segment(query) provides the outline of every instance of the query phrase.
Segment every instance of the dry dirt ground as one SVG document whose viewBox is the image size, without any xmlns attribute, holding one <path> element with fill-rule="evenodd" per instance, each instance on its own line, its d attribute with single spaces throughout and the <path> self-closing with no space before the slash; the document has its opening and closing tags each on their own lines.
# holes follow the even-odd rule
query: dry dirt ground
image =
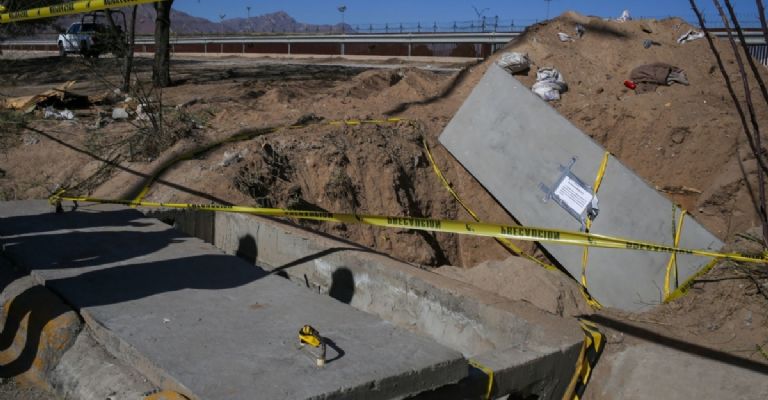
<svg viewBox="0 0 768 400">
<path fill-rule="evenodd" d="M 92 64 L 73 58 L 4 59 L 0 61 L 0 94 L 7 97 L 38 93 L 69 80 L 78 80 L 72 92 L 101 97 L 101 104 L 75 110 L 75 121 L 45 120 L 40 110 L 24 115 L 3 113 L 4 130 L 0 142 L 0 200 L 44 198 L 61 185 L 92 196 L 129 198 L 137 195 L 146 177 L 180 154 L 243 133 L 250 139 L 225 143 L 181 162 L 164 172 L 145 199 L 154 201 L 213 202 L 390 215 L 470 219 L 436 179 L 421 145 L 424 138 L 433 148 L 435 158 L 454 187 L 486 222 L 511 223 L 515 221 L 437 142 L 437 137 L 496 56 L 482 63 L 413 65 L 392 59 L 375 65 L 353 65 L 342 60 L 302 60 L 300 64 L 230 57 L 213 60 L 180 58 L 173 61 L 174 86 L 157 93 L 143 84 L 137 94 L 114 94 L 118 68 L 114 60 L 104 59 Z M 679 19 L 613 22 L 568 14 L 531 28 L 506 49 L 528 53 L 535 67 L 517 78 L 532 85 L 537 66 L 554 66 L 564 75 L 570 90 L 553 106 L 652 185 L 683 207 L 713 232 L 736 247 L 749 250 L 748 230 L 759 225 L 746 183 L 754 183 L 757 164 L 748 151 L 737 116 L 705 40 L 677 44 L 675 39 L 691 28 Z M 310 228 L 340 236 L 417 265 L 439 267 L 437 271 L 517 299 L 529 301 L 553 314 L 574 315 L 588 313 L 572 281 L 546 271 L 521 275 L 516 268 L 535 270 L 490 239 L 302 222 Z M 639 315 L 605 311 L 601 315 L 757 362 L 768 362 L 757 346 L 768 346 L 768 279 L 764 270 L 724 263 L 700 279 L 686 298 Z M 660 60 L 685 70 L 691 85 L 660 87 L 656 92 L 638 95 L 621 84 L 635 66 Z M 136 96 L 154 99 L 155 107 L 163 109 L 162 128 L 136 118 Z M 328 125 L 329 120 L 404 117 L 411 122 L 356 126 Z M 738 94 L 743 93 L 727 43 L 718 43 Z M 584 37 L 570 42 L 558 41 L 557 32 L 574 33 L 576 22 L 587 28 Z M 149 60 L 138 59 L 138 82 L 148 81 Z M 112 120 L 114 107 L 128 107 L 129 120 Z M 768 107 L 756 100 L 759 121 L 768 121 Z M 545 258 L 534 246 L 524 242 L 520 247 Z M 268 129 L 297 123 L 307 126 L 294 129 Z M 659 44 L 644 49 L 645 38 Z"/>
<path fill-rule="evenodd" d="M 56 400 L 51 395 L 33 386 L 24 385 L 17 383 L 12 380 L 3 380 L 0 384 L 0 399 L 7 400 Z"/>
</svg>

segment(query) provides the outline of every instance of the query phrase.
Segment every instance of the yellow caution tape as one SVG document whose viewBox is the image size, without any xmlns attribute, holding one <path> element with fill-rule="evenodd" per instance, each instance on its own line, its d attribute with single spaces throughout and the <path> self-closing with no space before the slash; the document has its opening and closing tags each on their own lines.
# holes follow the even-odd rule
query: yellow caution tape
<svg viewBox="0 0 768 400">
<path fill-rule="evenodd" d="M 214 149 L 224 144 L 253 139 L 258 136 L 275 133 L 284 129 L 300 129 L 315 125 L 343 126 L 378 125 L 393 124 L 406 121 L 406 119 L 398 118 L 393 117 L 381 120 L 367 119 L 361 120 L 357 119 L 341 120 L 335 120 L 322 123 L 298 124 L 258 129 L 252 130 L 217 141 L 211 143 L 203 147 L 186 152 L 162 165 L 156 173 L 149 177 L 142 188 L 134 199 L 134 201 L 141 202 L 149 192 L 156 181 L 167 171 L 179 162 L 192 159 L 198 156 Z"/>
<path fill-rule="evenodd" d="M 701 269 L 697 272 L 691 276 L 681 285 L 664 299 L 664 303 L 667 303 L 682 297 L 689 291 L 695 281 L 707 273 L 716 265 L 719 260 L 724 259 L 730 259 L 727 257 L 722 257 L 720 258 L 715 258 L 712 260 Z"/>
<path fill-rule="evenodd" d="M 678 274 L 676 253 L 672 253 L 666 268 L 664 287 L 664 297 L 665 301 L 670 296 L 672 275 L 674 274 L 675 281 L 677 281 Z M 685 218 L 687 211 L 683 209 L 681 213 L 675 229 L 673 225 L 674 233 L 674 240 L 673 245 L 678 248 Z M 675 206 L 672 210 L 676 210 Z M 674 225 L 674 215 L 673 217 L 673 223 Z"/>
<path fill-rule="evenodd" d="M 723 253 L 701 249 L 687 249 L 644 241 L 627 239 L 591 233 L 545 228 L 506 225 L 489 223 L 452 220 L 393 216 L 365 215 L 271 208 L 263 208 L 233 205 L 176 203 L 169 203 L 96 198 L 77 196 L 67 196 L 65 190 L 61 190 L 49 198 L 50 204 L 59 205 L 63 201 L 84 202 L 153 208 L 187 209 L 205 211 L 243 213 L 274 217 L 282 217 L 351 224 L 362 224 L 381 227 L 504 238 L 513 240 L 545 242 L 566 245 L 584 246 L 600 248 L 687 254 L 705 257 L 763 264 L 768 265 L 768 258 L 750 257 L 734 253 Z"/>
<path fill-rule="evenodd" d="M 144 396 L 144 400 L 188 400 L 188 398 L 176 392 L 165 390 L 150 394 L 145 397 Z"/>
<path fill-rule="evenodd" d="M 581 399 L 594 369 L 605 346 L 603 335 L 597 328 L 595 324 L 585 320 L 579 320 L 580 326 L 586 335 L 576 364 L 576 369 L 573 377 L 566 390 L 563 400 L 577 400 Z"/>
<path fill-rule="evenodd" d="M 768 360 L 768 351 L 762 346 L 758 344 L 756 344 L 756 348 L 759 353 L 767 360 Z"/>
<path fill-rule="evenodd" d="M 486 392 L 484 398 L 488 400 L 492 399 L 493 386 L 494 382 L 494 371 L 491 369 L 472 359 L 469 359 L 468 362 L 471 366 L 480 370 L 488 376 L 488 380 Z"/>
<path fill-rule="evenodd" d="M 9 12 L 0 14 L 0 23 L 8 23 L 29 20 L 48 18 L 101 10 L 124 7 L 143 4 L 160 2 L 165 0 L 91 0 L 89 1 L 81 0 L 43 7 Z"/>
<path fill-rule="evenodd" d="M 480 218 L 463 200 L 453 188 L 449 181 L 445 177 L 435 161 L 426 139 L 424 139 L 423 142 L 424 149 L 434 171 L 444 187 L 464 209 L 476 222 L 480 222 Z M 546 263 L 532 256 L 527 254 L 521 249 L 509 240 L 502 238 L 495 238 L 497 242 L 511 251 L 515 255 L 524 257 L 549 270 L 559 271 L 556 267 Z"/>
<path fill-rule="evenodd" d="M 583 296 L 589 305 L 594 309 L 598 310 L 602 308 L 602 305 L 589 293 L 587 284 L 586 271 L 588 263 L 589 252 L 588 251 L 589 247 L 585 245 L 582 255 L 582 265 L 580 281 L 581 285 L 580 289 Z M 610 152 L 605 152 L 599 168 L 596 177 L 593 187 L 593 195 L 597 195 L 605 173 L 610 156 Z M 585 224 L 585 232 L 589 233 L 591 228 L 592 222 L 591 218 L 587 217 Z"/>
</svg>

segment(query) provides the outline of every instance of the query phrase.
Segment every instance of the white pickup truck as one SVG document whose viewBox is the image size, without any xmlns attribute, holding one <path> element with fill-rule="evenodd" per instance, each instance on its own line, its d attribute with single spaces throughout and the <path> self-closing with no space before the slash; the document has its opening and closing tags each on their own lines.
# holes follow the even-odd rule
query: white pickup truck
<svg viewBox="0 0 768 400">
<path fill-rule="evenodd" d="M 118 54 L 122 48 L 119 44 L 119 40 L 123 37 L 122 30 L 120 30 L 116 33 L 111 32 L 108 26 L 100 23 L 93 23 L 75 22 L 63 33 L 58 36 L 57 43 L 60 57 L 64 57 L 68 54 L 81 54 L 86 57 L 97 57 L 101 54 L 107 52 Z"/>
</svg>

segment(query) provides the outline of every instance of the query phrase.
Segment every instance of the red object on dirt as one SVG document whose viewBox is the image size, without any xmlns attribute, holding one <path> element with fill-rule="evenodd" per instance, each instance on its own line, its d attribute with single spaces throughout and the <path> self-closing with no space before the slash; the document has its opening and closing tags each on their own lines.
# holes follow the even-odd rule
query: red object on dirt
<svg viewBox="0 0 768 400">
<path fill-rule="evenodd" d="M 625 80 L 624 83 L 625 86 L 630 89 L 634 90 L 637 86 L 633 81 L 629 80 Z"/>
</svg>

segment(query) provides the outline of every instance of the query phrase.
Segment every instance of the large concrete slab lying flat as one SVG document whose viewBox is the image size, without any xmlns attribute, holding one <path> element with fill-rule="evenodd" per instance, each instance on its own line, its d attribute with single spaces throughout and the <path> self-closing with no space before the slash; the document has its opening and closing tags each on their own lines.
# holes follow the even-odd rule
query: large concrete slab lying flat
<svg viewBox="0 0 768 400">
<path fill-rule="evenodd" d="M 460 381 L 467 373 L 467 363 L 460 353 L 404 330 L 328 297 L 314 293 L 218 250 L 200 240 L 191 238 L 134 210 L 113 206 L 94 206 L 55 215 L 45 202 L 0 202 L 0 241 L 7 256 L 32 272 L 33 276 L 78 309 L 101 343 L 159 385 L 200 399 L 315 399 L 356 398 L 375 399 L 398 398 Z M 326 368 L 317 368 L 307 353 L 297 350 L 297 332 L 305 324 L 311 324 L 332 341 Z"/>
<path fill-rule="evenodd" d="M 441 135 L 439 140 L 501 204 L 509 212 L 524 225 L 572 230 L 580 230 L 581 223 L 553 200 L 545 202 L 541 185 L 552 188 L 563 175 L 560 166 L 567 166 L 575 158 L 572 173 L 590 186 L 594 180 L 606 151 L 513 77 L 496 65 L 492 65 Z M 592 226 L 591 232 L 673 245 L 673 204 L 617 160 L 611 156 L 598 195 L 599 213 Z M 605 305 L 632 310 L 639 310 L 659 303 L 669 254 L 626 250 L 593 249 L 589 251 L 588 278 L 590 292 Z M 680 242 L 681 247 L 716 250 L 722 247 L 722 242 L 691 218 L 686 216 Z M 581 274 L 582 248 L 553 244 L 543 245 L 575 278 Z M 677 260 L 681 282 L 707 263 L 709 259 L 682 254 Z"/>
<path fill-rule="evenodd" d="M 726 354 L 719 357 L 706 353 L 717 353 L 717 350 L 703 351 L 704 355 L 699 355 L 694 352 L 686 352 L 654 343 L 644 342 L 626 346 L 622 351 L 607 354 L 599 362 L 592 381 L 586 392 L 586 398 L 635 400 L 654 399 L 685 400 L 690 399 L 723 399 L 746 400 L 768 398 L 768 366 L 743 360 L 734 361 L 735 357 Z"/>
</svg>

